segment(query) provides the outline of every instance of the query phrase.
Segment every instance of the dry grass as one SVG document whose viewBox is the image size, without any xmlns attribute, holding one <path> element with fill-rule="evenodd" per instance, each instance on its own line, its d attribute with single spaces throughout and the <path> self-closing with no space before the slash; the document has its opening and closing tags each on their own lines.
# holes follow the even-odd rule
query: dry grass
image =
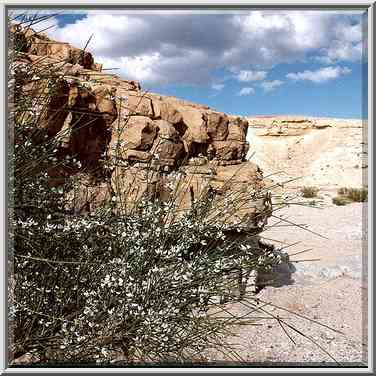
<svg viewBox="0 0 376 376">
<path fill-rule="evenodd" d="M 335 205 L 341 206 L 346 205 L 352 202 L 366 202 L 368 198 L 368 189 L 366 188 L 351 188 L 343 187 L 338 189 L 337 193 L 339 195 L 332 200 Z"/>
<path fill-rule="evenodd" d="M 306 187 L 302 187 L 301 190 L 302 196 L 305 198 L 313 198 L 317 197 L 318 191 L 319 193 L 319 189 L 315 187 L 311 186 L 304 186 Z"/>
<path fill-rule="evenodd" d="M 366 188 L 349 188 L 343 187 L 337 190 L 338 196 L 342 196 L 346 198 L 352 202 L 366 202 L 368 198 L 368 189 Z"/>
</svg>

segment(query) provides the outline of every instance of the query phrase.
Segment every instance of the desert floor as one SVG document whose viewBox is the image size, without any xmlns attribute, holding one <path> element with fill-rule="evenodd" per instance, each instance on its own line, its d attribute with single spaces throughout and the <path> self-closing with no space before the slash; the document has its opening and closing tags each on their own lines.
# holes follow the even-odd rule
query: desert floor
<svg viewBox="0 0 376 376">
<path fill-rule="evenodd" d="M 366 304 L 367 286 L 366 282 L 367 230 L 366 216 L 367 204 L 353 203 L 346 206 L 336 206 L 331 203 L 332 192 L 323 192 L 322 196 L 323 200 L 323 208 L 318 208 L 292 205 L 274 213 L 278 216 L 295 223 L 308 225 L 308 229 L 328 238 L 324 239 L 300 228 L 287 226 L 279 227 L 272 225 L 279 221 L 276 217 L 269 220 L 270 228 L 262 234 L 269 239 L 275 239 L 274 244 L 279 247 L 301 242 L 284 250 L 289 253 L 291 261 L 306 260 L 281 268 L 279 275 L 282 287 L 269 286 L 261 290 L 257 296 L 263 301 L 269 302 L 319 322 L 344 334 L 339 334 L 327 328 L 269 305 L 265 309 L 272 313 L 279 316 L 311 338 L 313 342 L 285 326 L 291 340 L 286 334 L 276 319 L 261 320 L 258 326 L 245 326 L 238 330 L 239 337 L 230 338 L 232 342 L 238 343 L 237 352 L 246 362 L 270 362 L 275 365 L 279 362 L 295 362 L 307 365 L 327 365 L 336 361 L 348 366 L 356 366 L 366 362 L 366 333 L 367 327 L 366 318 Z M 247 308 L 237 304 L 231 307 L 232 312 L 247 313 Z M 293 256 L 294 254 L 308 248 L 312 250 Z"/>
</svg>

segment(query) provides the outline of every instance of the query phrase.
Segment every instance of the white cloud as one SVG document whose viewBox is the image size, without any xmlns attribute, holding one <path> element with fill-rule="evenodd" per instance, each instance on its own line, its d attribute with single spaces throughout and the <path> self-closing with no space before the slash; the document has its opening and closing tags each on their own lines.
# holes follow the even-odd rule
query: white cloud
<svg viewBox="0 0 376 376">
<path fill-rule="evenodd" d="M 171 83 L 208 84 L 213 81 L 213 70 L 223 69 L 241 82 L 249 82 L 266 79 L 267 70 L 281 63 L 287 63 L 312 59 L 326 63 L 342 61 L 358 61 L 361 56 L 361 16 L 350 12 L 322 11 L 303 11 L 287 10 L 283 11 L 215 12 L 202 14 L 198 12 L 150 11 L 129 11 L 103 10 L 99 12 L 89 12 L 84 18 L 50 32 L 52 37 L 59 40 L 69 42 L 78 47 L 83 47 L 88 39 L 93 34 L 88 50 L 94 54 L 96 61 L 120 68 L 120 73 L 124 78 L 140 80 L 142 85 Z"/>
<path fill-rule="evenodd" d="M 247 96 L 255 93 L 255 92 L 254 88 L 250 87 L 245 87 L 243 88 L 239 91 L 238 96 Z"/>
<path fill-rule="evenodd" d="M 280 80 L 274 80 L 272 81 L 265 81 L 260 84 L 260 85 L 264 90 L 265 92 L 269 92 L 274 90 L 278 87 L 282 85 L 283 85 L 284 82 Z"/>
<path fill-rule="evenodd" d="M 356 61 L 361 59 L 362 55 L 362 42 L 355 44 L 348 43 L 343 41 L 337 41 L 332 43 L 334 44 L 328 48 L 325 55 L 317 57 L 317 60 L 325 64 L 332 64 L 341 61 Z"/>
<path fill-rule="evenodd" d="M 224 90 L 222 89 L 226 86 L 223 84 L 212 84 L 212 89 L 218 91 Z"/>
<path fill-rule="evenodd" d="M 262 80 L 266 78 L 267 72 L 265 71 L 257 71 L 245 70 L 241 70 L 236 76 L 237 79 L 242 82 L 248 82 Z"/>
<path fill-rule="evenodd" d="M 290 73 L 286 75 L 287 78 L 296 81 L 305 81 L 303 80 L 311 81 L 316 83 L 320 83 L 335 79 L 341 76 L 351 73 L 350 69 L 346 67 L 334 66 L 326 67 L 316 70 L 317 71 L 305 70 L 304 72 Z"/>
</svg>

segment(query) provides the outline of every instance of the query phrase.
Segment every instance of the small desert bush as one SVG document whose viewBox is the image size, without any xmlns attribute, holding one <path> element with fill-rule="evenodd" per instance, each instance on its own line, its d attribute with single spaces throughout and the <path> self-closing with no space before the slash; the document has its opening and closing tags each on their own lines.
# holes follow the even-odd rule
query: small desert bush
<svg viewBox="0 0 376 376">
<path fill-rule="evenodd" d="M 344 205 L 348 204 L 352 202 L 363 202 L 367 201 L 368 197 L 368 190 L 365 188 L 349 188 L 343 187 L 338 189 L 337 193 L 339 193 L 337 197 L 333 198 L 333 203 L 336 205 Z"/>
<path fill-rule="evenodd" d="M 334 204 L 338 206 L 343 206 L 348 204 L 352 202 L 346 197 L 344 196 L 337 196 L 333 198 L 332 199 L 333 204 Z"/>
<path fill-rule="evenodd" d="M 306 187 L 302 187 L 301 190 L 302 196 L 305 198 L 313 198 L 317 197 L 318 191 L 319 193 L 319 189 L 315 187 L 311 186 L 304 186 Z"/>
<path fill-rule="evenodd" d="M 352 202 L 363 202 L 367 201 L 368 197 L 368 190 L 365 188 L 349 188 L 343 187 L 339 189 L 338 190 L 338 195 L 343 196 L 347 198 Z"/>
</svg>

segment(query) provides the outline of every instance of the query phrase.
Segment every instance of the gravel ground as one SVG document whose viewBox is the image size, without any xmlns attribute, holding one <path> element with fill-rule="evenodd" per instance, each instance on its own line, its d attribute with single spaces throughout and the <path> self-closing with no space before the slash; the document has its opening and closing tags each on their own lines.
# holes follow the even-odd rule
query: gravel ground
<svg viewBox="0 0 376 376">
<path fill-rule="evenodd" d="M 239 337 L 230 339 L 238 343 L 237 353 L 247 362 L 267 362 L 273 365 L 280 363 L 297 363 L 301 365 L 337 365 L 334 360 L 344 365 L 351 366 L 367 365 L 367 357 L 365 344 L 366 317 L 364 316 L 367 290 L 366 275 L 362 271 L 362 265 L 365 261 L 366 245 L 366 224 L 362 218 L 367 204 L 354 203 L 344 206 L 333 206 L 327 201 L 327 207 L 320 209 L 293 205 L 274 214 L 296 223 L 307 224 L 309 229 L 327 237 L 327 240 L 295 227 L 272 227 L 263 234 L 266 238 L 279 240 L 273 242 L 278 246 L 301 242 L 284 250 L 290 254 L 290 260 L 314 260 L 294 263 L 289 273 L 282 273 L 284 285 L 279 287 L 266 287 L 257 295 L 262 301 L 266 301 L 312 319 L 344 334 L 340 334 L 328 328 L 271 306 L 265 308 L 274 315 L 277 315 L 306 335 L 310 337 L 311 341 L 285 326 L 291 340 L 286 334 L 277 320 L 261 320 L 259 326 L 245 326 L 238 330 Z M 247 313 L 246 308 L 238 303 L 230 307 L 233 313 Z M 313 249 L 293 257 L 293 254 L 307 248 Z M 277 223 L 275 217 L 269 224 Z M 217 353 L 217 360 L 221 358 Z"/>
</svg>

